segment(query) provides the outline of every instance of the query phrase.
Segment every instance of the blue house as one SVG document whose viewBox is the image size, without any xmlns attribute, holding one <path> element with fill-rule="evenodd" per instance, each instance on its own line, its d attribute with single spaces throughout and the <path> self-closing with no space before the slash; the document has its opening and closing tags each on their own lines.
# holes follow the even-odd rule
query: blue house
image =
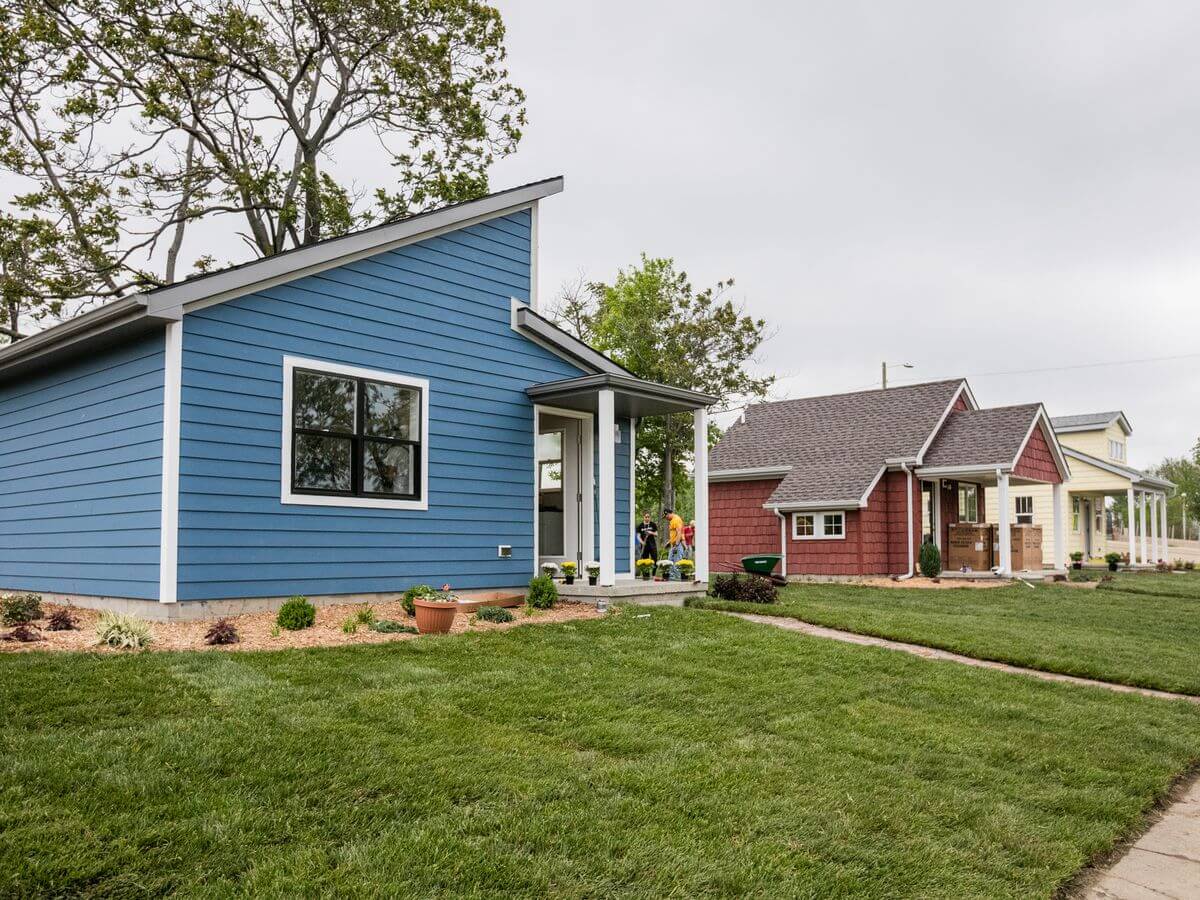
<svg viewBox="0 0 1200 900">
<path fill-rule="evenodd" d="M 457 591 L 523 586 L 544 561 L 600 562 L 602 586 L 632 576 L 633 465 L 638 417 L 690 410 L 702 426 L 711 397 L 641 380 L 538 314 L 537 285 L 538 202 L 563 189 L 560 177 L 411 217 L 116 301 L 0 350 L 0 590 L 29 590 L 87 605 L 131 608 L 160 619 L 268 607 L 289 596 L 386 598 L 416 583 L 451 584 Z M 698 457 L 698 578 L 706 577 L 706 448 Z"/>
</svg>

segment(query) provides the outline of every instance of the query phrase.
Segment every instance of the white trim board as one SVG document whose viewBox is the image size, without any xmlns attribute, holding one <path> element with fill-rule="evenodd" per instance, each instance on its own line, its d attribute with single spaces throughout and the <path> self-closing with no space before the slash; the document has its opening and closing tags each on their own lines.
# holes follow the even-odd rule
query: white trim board
<svg viewBox="0 0 1200 900">
<path fill-rule="evenodd" d="M 180 443 L 183 324 L 182 320 L 167 322 L 164 334 L 164 370 L 161 472 L 160 551 L 159 566 L 159 603 L 172 603 L 177 602 Z"/>
<path fill-rule="evenodd" d="M 285 505 L 294 505 L 427 511 L 430 488 L 428 472 L 430 449 L 429 422 L 430 382 L 426 379 L 395 372 L 371 369 L 285 355 L 283 359 L 283 384 L 281 418 L 281 465 L 280 502 Z M 404 499 L 298 494 L 292 492 L 292 439 L 293 373 L 296 368 L 307 369 L 355 378 L 361 378 L 421 389 L 421 437 L 420 474 L 421 496 L 414 500 Z"/>
</svg>

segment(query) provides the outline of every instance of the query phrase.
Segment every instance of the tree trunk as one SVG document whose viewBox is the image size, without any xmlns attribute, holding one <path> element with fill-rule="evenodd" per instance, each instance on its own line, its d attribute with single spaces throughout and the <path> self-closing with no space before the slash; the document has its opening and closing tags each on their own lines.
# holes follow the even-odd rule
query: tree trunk
<svg viewBox="0 0 1200 900">
<path fill-rule="evenodd" d="M 303 161 L 304 203 L 304 244 L 314 243 L 320 239 L 321 227 L 320 197 L 316 154 L 305 149 Z"/>
<path fill-rule="evenodd" d="M 673 416 L 667 415 L 664 422 L 664 451 L 662 461 L 662 505 L 659 513 L 666 509 L 674 509 L 673 456 L 673 447 L 672 443 L 673 431 Z"/>
</svg>

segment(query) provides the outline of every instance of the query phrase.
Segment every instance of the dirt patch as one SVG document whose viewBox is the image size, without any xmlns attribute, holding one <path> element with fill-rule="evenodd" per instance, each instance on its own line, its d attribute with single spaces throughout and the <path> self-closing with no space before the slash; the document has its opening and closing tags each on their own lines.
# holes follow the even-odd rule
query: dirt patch
<svg viewBox="0 0 1200 900">
<path fill-rule="evenodd" d="M 156 651 L 198 650 L 266 650 L 387 643 L 415 639 L 422 636 L 409 633 L 379 633 L 360 624 L 354 633 L 343 632 L 341 624 L 364 608 L 365 604 L 340 604 L 317 607 L 314 627 L 297 631 L 276 629 L 274 611 L 227 617 L 237 628 L 240 640 L 235 644 L 211 647 L 203 642 L 212 620 L 184 622 L 149 623 L 153 638 L 149 650 Z M 78 623 L 74 631 L 46 631 L 47 617 L 60 606 L 43 602 L 44 617 L 33 624 L 43 639 L 35 642 L 0 641 L 0 652 L 71 651 L 121 652 L 97 645 L 95 629 L 100 613 L 94 610 L 70 607 Z M 529 624 L 540 624 L 601 618 L 605 615 L 590 604 L 560 600 L 553 609 L 532 611 L 525 607 L 513 609 L 514 621 L 510 623 L 492 623 L 478 620 L 475 615 L 459 613 L 456 617 L 450 633 L 498 631 Z M 415 619 L 407 615 L 398 601 L 371 605 L 375 619 L 388 619 L 415 626 Z M 8 634 L 12 629 L 5 628 L 0 634 Z"/>
<path fill-rule="evenodd" d="M 989 589 L 1003 587 L 1012 583 L 1008 580 L 1000 579 L 983 580 L 953 579 L 941 579 L 937 581 L 919 576 L 903 581 L 895 581 L 889 578 L 867 578 L 855 583 L 873 587 L 907 589 L 911 588 L 936 590 L 949 589 Z"/>
</svg>

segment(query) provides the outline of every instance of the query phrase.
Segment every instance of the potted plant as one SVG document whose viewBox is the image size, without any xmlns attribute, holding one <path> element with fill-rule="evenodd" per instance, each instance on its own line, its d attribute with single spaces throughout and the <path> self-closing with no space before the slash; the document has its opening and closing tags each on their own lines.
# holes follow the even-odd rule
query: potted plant
<svg viewBox="0 0 1200 900">
<path fill-rule="evenodd" d="M 680 572 L 681 580 L 689 582 L 694 581 L 695 565 L 694 560 L 688 559 L 684 559 L 679 561 L 678 566 Z"/>
<path fill-rule="evenodd" d="M 1074 551 L 1069 554 L 1072 561 L 1072 567 L 1077 570 L 1082 570 L 1082 562 L 1084 554 L 1080 551 Z"/>
<path fill-rule="evenodd" d="M 561 570 L 565 584 L 570 585 L 574 583 L 575 578 L 577 571 L 577 563 L 573 561 L 564 561 L 561 565 Z"/>
<path fill-rule="evenodd" d="M 646 558 L 637 560 L 636 565 L 637 574 L 644 580 L 650 580 L 653 574 L 655 564 L 654 560 Z"/>
<path fill-rule="evenodd" d="M 419 595 L 413 599 L 417 628 L 421 634 L 439 634 L 449 633 L 459 607 L 458 598 L 450 592 L 450 585 L 445 585 L 441 593 Z"/>
<path fill-rule="evenodd" d="M 657 561 L 657 565 L 661 579 L 665 581 L 669 581 L 674 570 L 675 563 L 669 559 L 661 559 Z"/>
<path fill-rule="evenodd" d="M 548 577 L 552 579 L 558 574 L 558 566 L 551 562 L 541 564 L 541 572 Z"/>
<path fill-rule="evenodd" d="M 591 586 L 597 586 L 598 578 L 600 571 L 600 565 L 595 562 L 589 562 L 586 568 L 588 579 L 588 584 Z"/>
<path fill-rule="evenodd" d="M 1120 553 L 1114 552 L 1109 552 L 1104 557 L 1110 572 L 1116 572 L 1120 563 L 1122 558 Z"/>
</svg>

